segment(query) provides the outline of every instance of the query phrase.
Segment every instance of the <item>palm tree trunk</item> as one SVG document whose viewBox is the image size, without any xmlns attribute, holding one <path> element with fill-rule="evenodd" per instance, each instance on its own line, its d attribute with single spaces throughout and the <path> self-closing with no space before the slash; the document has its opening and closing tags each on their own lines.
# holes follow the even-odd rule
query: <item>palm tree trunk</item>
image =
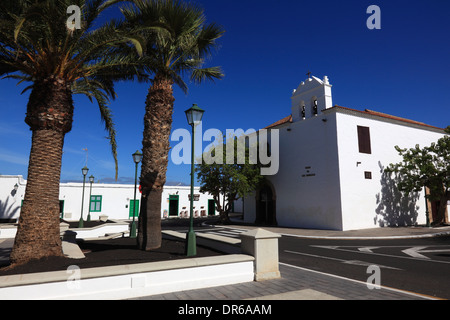
<svg viewBox="0 0 450 320">
<path fill-rule="evenodd" d="M 142 200 L 138 228 L 138 232 L 137 243 L 139 248 L 146 251 L 156 249 L 161 247 L 161 207 L 162 193 L 166 180 L 166 174 L 167 170 L 170 145 L 170 136 L 172 124 L 173 105 L 175 100 L 173 96 L 173 81 L 169 78 L 161 74 L 157 74 L 149 91 L 146 102 L 146 111 L 144 119 L 143 148 L 143 158 L 142 162 L 140 183 L 142 188 Z"/>
<path fill-rule="evenodd" d="M 71 128 L 73 116 L 73 102 L 70 87 L 63 80 L 52 77 L 34 85 L 27 108 L 27 115 L 25 120 L 32 130 L 32 145 L 30 153 L 26 191 L 24 200 L 20 215 L 18 229 L 10 259 L 13 265 L 25 263 L 31 260 L 51 256 L 62 256 L 62 246 L 60 237 L 59 216 L 59 193 L 62 153 L 65 135 Z"/>
<path fill-rule="evenodd" d="M 62 255 L 61 243 L 59 231 L 59 187 L 62 147 L 64 136 L 62 133 L 49 130 L 39 130 L 33 132 L 32 139 L 32 144 L 25 197 L 21 211 L 18 230 L 13 249 L 10 257 L 12 264 L 18 264 L 25 263 L 32 259 L 37 259 L 48 256 L 58 256 Z"/>
</svg>

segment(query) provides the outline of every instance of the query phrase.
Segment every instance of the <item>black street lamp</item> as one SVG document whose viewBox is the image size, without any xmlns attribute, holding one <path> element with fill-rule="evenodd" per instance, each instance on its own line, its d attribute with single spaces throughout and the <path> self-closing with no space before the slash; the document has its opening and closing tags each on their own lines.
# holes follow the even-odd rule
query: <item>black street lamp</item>
<svg viewBox="0 0 450 320">
<path fill-rule="evenodd" d="M 89 204 L 89 205 L 87 221 L 90 222 L 91 220 L 91 203 L 92 189 L 92 185 L 94 182 L 95 177 L 92 174 L 89 178 L 90 186 Z"/>
<path fill-rule="evenodd" d="M 83 214 L 84 195 L 85 184 L 86 176 L 88 173 L 89 169 L 85 166 L 86 167 L 82 168 L 83 180 L 82 199 L 81 206 L 81 216 L 79 222 L 78 228 L 82 228 L 84 227 Z"/>
<path fill-rule="evenodd" d="M 431 226 L 430 223 L 430 219 L 428 206 L 428 202 L 427 189 L 425 185 L 424 188 L 425 202 L 425 206 L 426 222 L 426 227 L 430 227 Z"/>
<path fill-rule="evenodd" d="M 133 219 L 130 232 L 130 238 L 136 238 L 136 225 L 135 221 L 136 213 L 136 206 L 137 208 L 136 201 L 136 195 L 137 181 L 138 165 L 141 161 L 143 157 L 142 153 L 138 151 L 137 151 L 132 155 L 135 166 L 135 180 L 134 193 L 133 212 Z"/>
<path fill-rule="evenodd" d="M 201 109 L 194 103 L 191 108 L 185 111 L 188 123 L 192 128 L 192 137 L 191 160 L 191 179 L 190 202 L 190 223 L 189 230 L 186 236 L 186 254 L 188 257 L 192 256 L 196 256 L 196 237 L 195 233 L 193 229 L 193 213 L 194 191 L 194 166 L 195 158 L 194 160 L 195 152 L 195 129 L 196 125 L 200 124 L 202 120 L 203 115 L 205 111 Z"/>
</svg>

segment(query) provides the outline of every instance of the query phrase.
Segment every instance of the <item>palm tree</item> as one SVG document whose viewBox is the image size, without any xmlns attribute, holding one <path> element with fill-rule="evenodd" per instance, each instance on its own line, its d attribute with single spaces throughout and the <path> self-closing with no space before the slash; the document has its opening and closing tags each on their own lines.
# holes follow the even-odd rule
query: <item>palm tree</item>
<svg viewBox="0 0 450 320">
<path fill-rule="evenodd" d="M 117 177 L 117 162 L 115 132 L 110 110 L 106 104 L 115 97 L 113 82 L 117 80 L 128 79 L 139 73 L 138 68 L 134 63 L 137 59 L 134 54 L 125 54 L 131 46 L 131 42 L 141 51 L 137 40 L 117 30 L 118 21 L 109 21 L 100 25 L 97 20 L 100 14 L 120 1 L 108 0 L 15 0 L 0 2 L 0 76 L 31 82 L 25 91 L 31 88 L 25 120 L 32 132 L 32 143 L 29 162 L 26 192 L 20 216 L 18 229 L 10 259 L 13 265 L 25 263 L 32 259 L 62 255 L 59 224 L 59 189 L 62 153 L 65 134 L 71 131 L 74 111 L 73 94 L 84 94 L 91 100 L 97 101 L 102 119 L 108 132 L 113 155 L 116 163 L 116 179 Z M 70 5 L 76 5 L 81 11 L 81 29 L 69 28 L 67 10 Z"/>
<path fill-rule="evenodd" d="M 224 30 L 216 24 L 206 24 L 203 10 L 193 5 L 184 3 L 177 0 L 134 0 L 133 5 L 121 10 L 130 25 L 145 25 L 149 23 L 153 26 L 162 26 L 159 31 L 151 30 L 142 34 L 147 41 L 146 71 L 154 77 L 146 100 L 146 110 L 144 120 L 143 145 L 143 157 L 140 181 L 142 188 L 142 199 L 138 231 L 138 246 L 143 250 L 151 250 L 161 247 L 161 202 L 162 192 L 166 179 L 171 128 L 174 102 L 173 85 L 177 84 L 183 91 L 187 93 L 187 85 L 183 79 L 187 74 L 191 80 L 199 84 L 205 80 L 220 79 L 224 75 L 219 67 L 203 68 L 205 59 L 211 56 L 212 50 L 217 46 L 215 41 L 223 35 Z"/>
</svg>

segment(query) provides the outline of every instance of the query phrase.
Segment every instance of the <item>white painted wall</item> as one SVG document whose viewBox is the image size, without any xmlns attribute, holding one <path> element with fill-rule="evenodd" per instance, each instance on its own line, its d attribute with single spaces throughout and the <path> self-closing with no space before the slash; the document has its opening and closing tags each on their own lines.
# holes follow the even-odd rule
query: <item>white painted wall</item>
<svg viewBox="0 0 450 320">
<path fill-rule="evenodd" d="M 0 299 L 5 300 L 19 299 L 25 300 L 117 300 L 186 290 L 190 290 L 250 282 L 254 280 L 254 259 L 250 255 L 231 255 L 184 259 L 179 260 L 107 267 L 80 269 L 73 269 L 73 273 L 66 271 L 57 271 L 38 274 L 30 274 L 3 276 L 0 280 Z"/>
<path fill-rule="evenodd" d="M 130 200 L 134 200 L 134 185 L 112 184 L 98 184 L 94 183 L 92 187 L 92 195 L 102 195 L 102 205 L 101 212 L 91 212 L 91 220 L 98 220 L 100 215 L 107 215 L 109 219 L 119 219 L 117 220 L 129 219 L 129 212 Z M 19 219 L 21 204 L 25 194 L 26 182 L 21 176 L 0 176 L 0 219 Z M 68 221 L 79 221 L 81 214 L 82 189 L 83 183 L 62 183 L 60 186 L 60 192 L 59 199 L 64 201 L 64 219 Z M 163 189 L 161 212 L 161 216 L 164 216 L 165 211 L 169 212 L 169 195 L 179 194 L 179 208 L 178 213 L 185 212 L 189 213 L 190 204 L 188 196 L 191 190 L 189 186 L 167 186 Z M 213 198 L 208 194 L 203 194 L 199 192 L 199 187 L 195 187 L 193 192 L 200 195 L 199 201 L 194 202 L 194 214 L 200 215 L 203 209 L 208 215 L 208 200 Z M 90 184 L 86 182 L 84 199 L 83 218 L 86 220 L 89 208 L 89 204 Z M 15 183 L 19 185 L 17 193 L 13 192 Z M 141 195 L 137 190 L 136 198 L 140 201 Z"/>
<path fill-rule="evenodd" d="M 179 214 L 189 215 L 190 207 L 189 195 L 190 193 L 190 186 L 179 187 L 181 186 L 165 186 L 164 189 L 162 199 L 162 214 L 164 215 L 165 209 L 169 213 L 169 199 L 170 195 L 179 195 Z M 209 194 L 203 194 L 199 192 L 199 186 L 194 189 L 194 194 L 200 194 L 199 201 L 194 201 L 194 216 L 199 216 L 203 214 L 208 215 L 208 201 L 213 200 L 213 196 Z"/>
<path fill-rule="evenodd" d="M 328 119 L 324 122 L 324 114 L 280 127 L 280 168 L 278 174 L 266 177 L 274 186 L 276 190 L 276 217 L 279 226 L 309 228 L 332 229 L 341 229 L 341 215 L 337 153 L 336 130 L 335 121 Z M 245 198 L 245 213 L 244 218 L 246 222 L 254 222 L 256 218 L 256 202 L 255 195 Z"/>
<path fill-rule="evenodd" d="M 369 118 L 362 114 L 350 114 L 337 108 L 330 111 L 337 115 L 340 183 L 343 218 L 343 229 L 346 230 L 379 227 L 379 226 L 424 224 L 426 220 L 425 209 L 425 201 L 423 192 L 405 195 L 398 191 L 393 180 L 384 174 L 382 170 L 392 163 L 400 163 L 402 159 L 394 148 L 397 144 L 402 148 L 411 148 L 418 144 L 422 147 L 427 146 L 441 138 L 443 134 L 432 129 L 420 128 L 386 119 Z M 372 154 L 359 153 L 357 129 L 357 125 L 370 127 Z M 366 180 L 364 174 L 365 170 L 372 173 L 372 180 Z"/>
<path fill-rule="evenodd" d="M 20 212 L 21 203 L 23 199 L 25 191 L 26 181 L 20 176 L 0 176 L 0 219 L 18 219 Z M 18 187 L 17 192 L 14 191 L 14 187 L 17 183 Z"/>
<path fill-rule="evenodd" d="M 307 228 L 346 230 L 370 228 L 383 226 L 424 224 L 426 222 L 424 193 L 421 192 L 405 196 L 396 189 L 394 181 L 381 172 L 391 163 L 401 162 L 401 158 L 394 147 L 411 148 L 418 144 L 422 147 L 429 145 L 443 136 L 442 130 L 368 114 L 354 110 L 338 107 L 331 107 L 331 88 L 326 77 L 323 81 L 315 77 L 301 84 L 292 96 L 292 122 L 278 126 L 280 137 L 280 169 L 276 175 L 266 177 L 276 189 L 276 218 L 279 226 Z M 370 127 L 372 154 L 359 153 L 357 126 Z M 256 193 L 245 198 L 244 218 L 245 222 L 256 222 Z M 309 103 L 313 97 L 319 100 L 319 112 L 317 116 L 311 115 Z M 300 115 L 302 100 L 306 105 L 306 116 L 303 120 Z M 365 179 L 365 171 L 372 173 L 372 180 Z"/>
</svg>

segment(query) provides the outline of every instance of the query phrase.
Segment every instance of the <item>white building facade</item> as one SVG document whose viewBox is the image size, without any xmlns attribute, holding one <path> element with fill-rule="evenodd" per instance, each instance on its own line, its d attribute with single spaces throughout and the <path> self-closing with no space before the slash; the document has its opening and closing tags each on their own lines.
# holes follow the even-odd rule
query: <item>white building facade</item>
<svg viewBox="0 0 450 320">
<path fill-rule="evenodd" d="M 132 219 L 134 207 L 134 185 L 116 184 L 103 184 L 93 183 L 91 188 L 90 182 L 86 182 L 84 192 L 83 215 L 85 221 L 89 213 L 92 220 L 98 220 L 102 215 L 111 220 L 127 220 Z M 0 176 L 0 221 L 13 221 L 19 218 L 26 187 L 26 181 L 20 176 Z M 190 186 L 165 186 L 162 194 L 161 217 L 188 217 L 190 206 Z M 81 216 L 81 210 L 83 183 L 60 183 L 60 212 L 61 218 L 67 221 L 78 221 Z M 200 193 L 198 186 L 194 190 L 194 194 L 198 195 L 198 201 L 194 201 L 194 216 L 198 217 L 212 215 L 216 215 L 213 197 L 208 194 Z M 136 195 L 136 217 L 138 217 L 141 195 L 138 189 Z"/>
<path fill-rule="evenodd" d="M 292 96 L 291 115 L 271 125 L 266 129 L 278 129 L 280 138 L 279 143 L 280 165 L 279 172 L 273 176 L 267 176 L 267 184 L 245 199 L 244 221 L 289 227 L 338 230 L 350 230 L 389 226 L 400 226 L 426 223 L 426 201 L 422 192 L 405 195 L 396 189 L 395 176 L 384 173 L 384 169 L 391 163 L 396 163 L 402 160 L 394 147 L 411 148 L 418 144 L 423 147 L 435 142 L 444 135 L 444 130 L 421 123 L 369 110 L 360 111 L 332 105 L 331 86 L 327 77 L 321 79 L 313 77 L 301 83 Z M 436 207 L 428 203 L 430 221 L 435 213 Z"/>
</svg>

